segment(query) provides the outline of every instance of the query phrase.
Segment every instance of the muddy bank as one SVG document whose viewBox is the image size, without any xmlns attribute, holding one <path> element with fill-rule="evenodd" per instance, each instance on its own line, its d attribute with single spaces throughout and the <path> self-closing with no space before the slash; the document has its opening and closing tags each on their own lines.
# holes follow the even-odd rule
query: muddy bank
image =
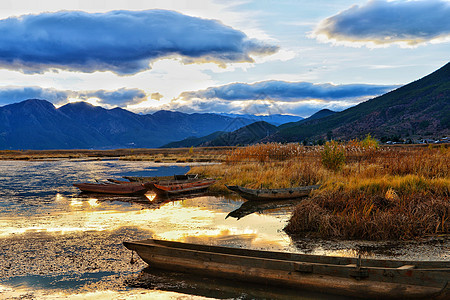
<svg viewBox="0 0 450 300">
<path fill-rule="evenodd" d="M 132 240 L 148 238 L 151 232 L 134 228 L 122 228 L 111 232 L 88 232 L 64 234 L 34 233 L 29 233 L 7 238 L 0 239 L 0 251 L 2 255 L 0 262 L 0 284 L 12 287 L 32 287 L 33 289 L 60 290 L 67 292 L 74 289 L 78 292 L 97 290 L 122 290 L 126 288 L 123 281 L 127 276 L 139 272 L 147 265 L 139 259 L 134 259 L 134 264 L 130 264 L 131 252 L 121 245 L 124 240 Z"/>
<path fill-rule="evenodd" d="M 297 252 L 308 254 L 336 256 L 357 257 L 360 255 L 363 258 L 405 260 L 416 260 L 429 261 L 433 260 L 442 261 L 450 261 L 450 236 L 441 236 L 426 238 L 410 241 L 398 241 L 394 240 L 386 241 L 343 240 L 328 240 L 299 237 L 291 236 L 292 244 L 296 249 Z"/>
<path fill-rule="evenodd" d="M 122 245 L 122 241 L 145 239 L 155 234 L 150 230 L 144 230 L 137 227 L 122 227 L 112 231 L 92 231 L 69 233 L 30 232 L 0 239 L 0 251 L 3 255 L 0 264 L 0 298 L 13 299 L 63 299 L 67 297 L 80 297 L 80 299 L 122 299 L 139 295 L 143 297 L 159 297 L 173 299 L 204 299 L 202 297 L 244 299 L 329 299 L 329 295 L 261 286 L 225 280 L 182 274 L 151 269 L 135 254 L 131 265 L 132 253 Z M 383 242 L 324 240 L 299 238 L 291 237 L 291 243 L 283 250 L 301 253 L 343 256 L 374 258 L 386 258 L 412 260 L 450 260 L 450 239 L 446 237 L 437 237 L 415 241 L 402 242 L 396 241 Z M 208 243 L 208 240 L 201 239 L 200 243 Z M 9 289 L 2 291 L 2 286 Z"/>
</svg>

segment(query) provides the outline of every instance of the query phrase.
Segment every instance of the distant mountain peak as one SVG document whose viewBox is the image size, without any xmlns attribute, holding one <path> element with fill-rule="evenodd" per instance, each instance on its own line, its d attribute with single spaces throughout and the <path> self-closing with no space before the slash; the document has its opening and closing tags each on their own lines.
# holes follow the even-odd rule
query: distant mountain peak
<svg viewBox="0 0 450 300">
<path fill-rule="evenodd" d="M 43 103 L 52 103 L 48 101 L 43 99 L 31 98 L 33 99 L 28 99 L 18 103 L 22 103 L 25 104 L 34 103 L 38 103 L 42 104 Z"/>
<path fill-rule="evenodd" d="M 323 109 L 315 113 L 305 120 L 310 120 L 319 119 L 336 113 L 336 112 L 329 109 Z"/>
<path fill-rule="evenodd" d="M 166 110 L 161 110 L 154 112 L 152 115 L 156 117 L 174 117 L 179 116 L 185 114 L 183 113 L 174 111 Z"/>
<path fill-rule="evenodd" d="M 273 125 L 279 125 L 291 122 L 294 122 L 302 120 L 303 118 L 298 116 L 287 114 L 276 114 L 260 115 L 242 114 L 220 113 L 220 115 L 221 115 L 234 118 L 241 118 L 250 119 L 254 121 L 254 122 L 259 121 L 265 121 Z"/>
<path fill-rule="evenodd" d="M 96 106 L 84 101 L 79 101 L 75 102 L 71 102 L 64 105 L 59 108 L 64 110 L 67 109 L 68 109 L 87 110 L 100 109 L 104 109 L 104 108 L 100 106 Z"/>
<path fill-rule="evenodd" d="M 329 109 L 325 108 L 325 109 L 320 110 L 314 114 L 330 113 L 334 113 L 335 112 Z"/>
<path fill-rule="evenodd" d="M 94 105 L 85 101 L 75 101 L 77 102 L 72 102 L 65 104 L 69 106 L 84 107 L 95 107 Z"/>
<path fill-rule="evenodd" d="M 44 113 L 45 112 L 55 111 L 56 109 L 54 105 L 50 102 L 46 100 L 38 99 L 28 99 L 23 101 L 3 106 L 3 108 L 7 109 L 16 110 L 20 110 L 27 113 L 38 112 Z"/>
<path fill-rule="evenodd" d="M 23 106 L 31 106 L 48 107 L 54 107 L 54 105 L 50 102 L 46 100 L 33 98 L 34 99 L 29 99 L 16 103 L 15 104 Z"/>
</svg>

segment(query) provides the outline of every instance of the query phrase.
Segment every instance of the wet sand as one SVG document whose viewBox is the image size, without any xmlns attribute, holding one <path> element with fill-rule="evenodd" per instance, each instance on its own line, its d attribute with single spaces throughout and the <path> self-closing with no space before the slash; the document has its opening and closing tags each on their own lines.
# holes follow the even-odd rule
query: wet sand
<svg viewBox="0 0 450 300">
<path fill-rule="evenodd" d="M 152 233 L 134 228 L 123 228 L 110 232 L 97 232 L 93 231 L 65 234 L 31 233 L 0 239 L 0 250 L 2 254 L 2 260 L 0 260 L 0 284 L 5 284 L 16 289 L 47 290 L 51 295 L 56 292 L 73 293 L 91 292 L 97 290 L 111 290 L 118 291 L 126 289 L 124 278 L 143 269 L 146 265 L 142 260 L 136 259 L 134 264 L 130 264 L 131 254 L 121 243 L 125 240 L 133 240 L 147 238 Z M 32 291 L 25 292 L 32 295 Z"/>
<path fill-rule="evenodd" d="M 155 234 L 149 230 L 144 230 L 134 227 L 123 227 L 117 230 L 100 232 L 92 231 L 63 234 L 53 234 L 42 232 L 28 233 L 0 239 L 0 250 L 3 258 L 0 263 L 0 296 L 5 299 L 61 299 L 65 297 L 74 298 L 80 297 L 84 299 L 139 299 L 139 297 L 182 299 L 186 297 L 197 299 L 205 297 L 219 299 L 227 298 L 256 299 L 330 299 L 329 295 L 306 292 L 247 284 L 226 280 L 202 277 L 151 269 L 135 254 L 123 247 L 122 242 L 126 240 L 137 240 L 147 238 Z M 389 242 L 379 243 L 360 241 L 331 241 L 300 239 L 292 241 L 297 253 L 319 253 L 349 256 L 356 256 L 360 254 L 364 257 L 434 260 L 450 260 L 450 240 L 445 238 L 431 238 L 426 241 L 406 242 Z M 331 299 L 346 299 L 335 296 Z"/>
</svg>

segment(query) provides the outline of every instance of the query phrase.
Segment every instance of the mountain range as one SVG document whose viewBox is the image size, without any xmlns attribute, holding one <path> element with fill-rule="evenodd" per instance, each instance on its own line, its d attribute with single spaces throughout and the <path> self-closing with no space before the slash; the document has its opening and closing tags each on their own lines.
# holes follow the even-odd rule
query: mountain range
<svg viewBox="0 0 450 300">
<path fill-rule="evenodd" d="M 231 132 L 223 132 L 219 131 L 204 137 L 196 138 L 190 138 L 164 145 L 162 148 L 169 148 L 196 147 L 200 146 L 205 147 L 226 146 L 231 145 L 246 145 L 255 143 L 268 136 L 278 131 L 276 126 L 263 121 L 258 121 Z"/>
<path fill-rule="evenodd" d="M 158 111 L 152 114 L 140 115 L 120 108 L 108 109 L 82 102 L 70 103 L 58 108 L 46 100 L 30 99 L 20 102 L 0 107 L 0 149 L 95 149 L 132 148 L 154 148 L 170 142 L 187 138 L 205 136 L 218 131 L 227 132 L 232 131 L 255 122 L 260 117 L 249 115 L 242 117 L 240 115 L 230 116 L 208 113 L 197 113 L 191 114 L 169 111 Z M 286 116 L 285 122 L 291 121 L 293 116 Z M 277 120 L 282 120 L 284 116 L 280 115 Z"/>
<path fill-rule="evenodd" d="M 306 119 L 288 115 L 262 116 L 203 113 L 190 114 L 168 111 L 159 111 L 152 114 L 140 115 L 120 108 L 108 109 L 91 105 L 85 102 L 70 103 L 57 108 L 51 103 L 45 100 L 32 99 L 0 107 L 0 149 L 101 149 L 124 148 L 182 147 L 199 146 L 243 145 L 261 142 L 300 142 L 330 139 L 340 139 L 345 140 L 362 137 L 369 134 L 379 139 L 397 137 L 414 139 L 421 138 L 438 138 L 450 135 L 450 62 L 438 70 L 425 77 L 383 95 L 364 102 L 340 112 L 322 110 Z"/>
<path fill-rule="evenodd" d="M 278 132 L 278 127 L 264 121 L 259 121 L 254 123 L 250 124 L 231 132 L 223 132 L 221 131 L 215 132 L 207 136 L 196 138 L 188 138 L 180 141 L 168 143 L 161 148 L 169 148 L 196 147 L 201 146 L 205 147 L 216 146 L 243 145 L 254 144 L 270 137 L 274 134 Z M 295 122 L 285 123 L 294 125 L 300 123 L 318 119 L 334 114 L 335 112 L 328 109 L 323 109 L 308 118 Z"/>
<path fill-rule="evenodd" d="M 255 122 L 260 121 L 264 121 L 273 125 L 279 126 L 280 125 L 291 122 L 297 122 L 302 120 L 305 119 L 299 116 L 280 114 L 259 115 L 243 114 L 236 114 L 224 113 L 220 113 L 220 115 L 236 118 L 240 118 L 251 119 L 255 121 Z"/>
</svg>

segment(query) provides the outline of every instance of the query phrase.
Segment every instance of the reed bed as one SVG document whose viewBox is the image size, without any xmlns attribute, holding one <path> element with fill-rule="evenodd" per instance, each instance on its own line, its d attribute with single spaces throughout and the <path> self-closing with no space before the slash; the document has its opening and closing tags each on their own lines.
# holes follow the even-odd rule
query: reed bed
<svg viewBox="0 0 450 300">
<path fill-rule="evenodd" d="M 287 233 L 330 238 L 381 240 L 388 239 L 411 239 L 429 235 L 450 234 L 450 178 L 449 174 L 450 156 L 450 148 L 446 145 L 438 147 L 400 146 L 382 147 L 373 142 L 355 141 L 344 143 L 329 143 L 323 146 L 307 147 L 296 144 L 261 144 L 235 149 L 227 155 L 224 164 L 192 168 L 191 172 L 217 178 L 219 182 L 212 188 L 216 191 L 225 192 L 224 184 L 239 185 L 251 188 L 277 188 L 315 184 L 321 184 L 321 188 L 315 191 L 297 207 L 285 229 Z M 339 155 L 340 167 L 334 168 L 326 163 L 324 153 L 333 147 L 339 150 L 330 155 Z"/>
<path fill-rule="evenodd" d="M 415 175 L 405 176 L 386 176 L 377 179 L 371 178 L 358 179 L 354 178 L 347 183 L 334 183 L 330 181 L 310 198 L 302 202 L 295 210 L 285 229 L 288 233 L 328 238 L 360 239 L 375 240 L 398 239 L 411 239 L 423 236 L 450 233 L 450 203 L 449 199 L 450 191 L 450 180 L 442 178 L 430 179 Z"/>
</svg>

